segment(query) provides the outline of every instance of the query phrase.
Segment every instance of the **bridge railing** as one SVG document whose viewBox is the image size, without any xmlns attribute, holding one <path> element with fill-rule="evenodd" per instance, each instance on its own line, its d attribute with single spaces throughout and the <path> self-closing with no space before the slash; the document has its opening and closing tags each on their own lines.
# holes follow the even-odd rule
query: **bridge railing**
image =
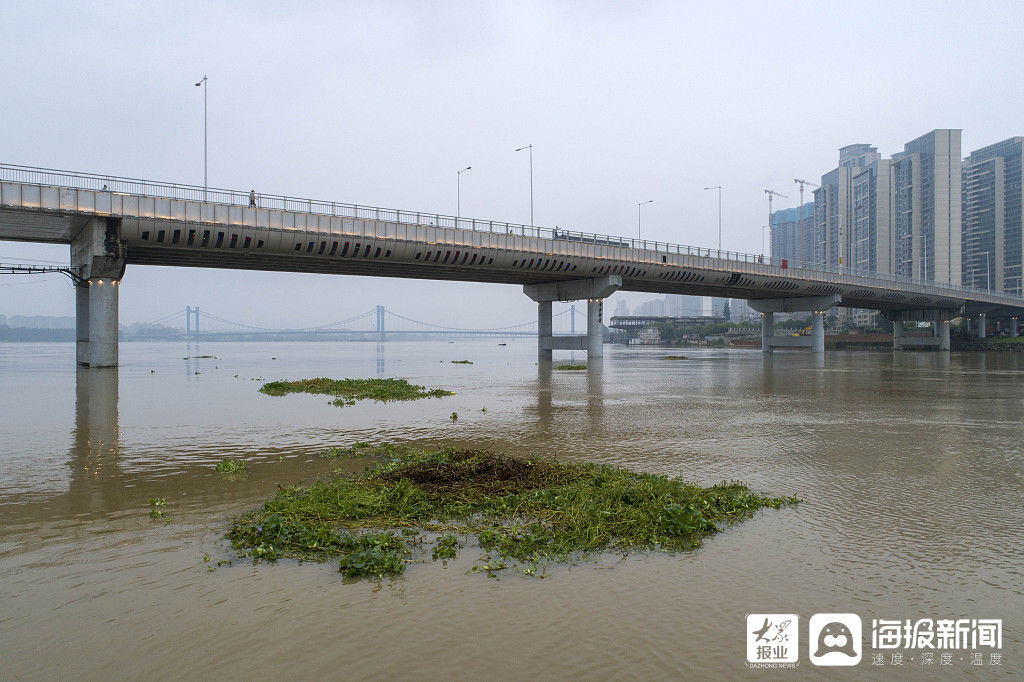
<svg viewBox="0 0 1024 682">
<path fill-rule="evenodd" d="M 264 208 L 423 226 L 431 226 L 550 239 L 574 243 L 635 249 L 669 254 L 694 256 L 734 262 L 789 268 L 808 272 L 870 277 L 876 280 L 925 286 L 955 295 L 996 296 L 1024 301 L 1024 297 L 929 280 L 854 268 L 846 265 L 812 263 L 742 252 L 691 246 L 659 241 L 471 218 L 426 212 L 417 212 L 355 204 L 243 191 L 108 175 L 68 171 L 0 163 L 0 181 L 37 184 L 63 188 L 71 188 L 202 202 Z"/>
</svg>

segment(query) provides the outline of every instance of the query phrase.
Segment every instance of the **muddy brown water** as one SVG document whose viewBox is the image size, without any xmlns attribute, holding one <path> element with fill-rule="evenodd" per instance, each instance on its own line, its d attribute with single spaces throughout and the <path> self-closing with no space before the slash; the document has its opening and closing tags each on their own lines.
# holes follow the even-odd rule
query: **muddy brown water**
<svg viewBox="0 0 1024 682">
<path fill-rule="evenodd" d="M 0 679 L 258 676 L 461 679 L 902 678 L 1024 676 L 1024 440 L 1024 358 L 1012 354 L 828 353 L 822 367 L 804 352 L 779 353 L 766 365 L 758 351 L 686 350 L 687 360 L 663 360 L 668 351 L 610 348 L 601 368 L 580 372 L 540 371 L 530 341 L 324 343 L 122 344 L 120 370 L 75 370 L 70 344 L 3 344 L 0 354 Z M 357 440 L 438 443 L 608 463 L 711 483 L 736 478 L 770 494 L 796 494 L 807 501 L 798 507 L 761 513 L 684 554 L 606 555 L 568 567 L 550 567 L 542 580 L 508 572 L 497 579 L 466 573 L 481 553 L 470 545 L 447 567 L 429 560 L 411 565 L 401 579 L 375 581 L 342 579 L 335 564 L 239 561 L 223 537 L 230 516 L 257 505 L 276 488 L 328 473 L 339 464 L 319 453 Z M 910 661 L 872 665 L 869 634 L 871 618 L 1002 618 L 1002 664 L 974 666 L 962 650 L 944 670 Z M 392 376 L 456 391 L 452 398 L 334 408 L 324 396 L 267 397 L 256 392 L 262 380 Z M 818 612 L 857 612 L 865 622 L 865 659 L 852 669 L 816 668 L 807 661 L 806 623 Z M 744 659 L 747 613 L 796 613 L 801 619 L 800 665 L 794 670 L 749 670 Z M 244 458 L 250 473 L 230 480 L 212 469 L 222 457 Z M 149 519 L 149 499 L 165 497 L 168 523 Z"/>
</svg>

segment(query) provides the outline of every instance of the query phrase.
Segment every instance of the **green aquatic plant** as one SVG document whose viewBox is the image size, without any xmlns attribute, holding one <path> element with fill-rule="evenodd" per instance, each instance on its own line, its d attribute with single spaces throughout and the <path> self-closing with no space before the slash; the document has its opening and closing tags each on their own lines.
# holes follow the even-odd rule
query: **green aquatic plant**
<svg viewBox="0 0 1024 682">
<path fill-rule="evenodd" d="M 455 558 L 457 554 L 457 550 L 462 546 L 457 536 L 446 533 L 439 536 L 435 541 L 434 547 L 432 551 L 432 559 L 435 561 L 439 559 L 446 560 Z"/>
<path fill-rule="evenodd" d="M 150 499 L 150 510 L 149 514 L 152 519 L 160 519 L 165 518 L 165 512 L 160 508 L 166 506 L 166 499 L 155 497 Z"/>
<path fill-rule="evenodd" d="M 663 359 L 670 360 L 685 360 L 689 358 L 687 356 L 679 355 L 669 355 L 667 356 L 663 356 Z"/>
<path fill-rule="evenodd" d="M 465 364 L 470 365 L 474 364 L 473 361 L 465 360 L 454 360 L 449 362 L 451 362 L 451 364 Z"/>
<path fill-rule="evenodd" d="M 259 391 L 271 396 L 282 396 L 295 392 L 336 396 L 332 404 L 340 407 L 354 404 L 357 400 L 368 399 L 383 402 L 412 400 L 455 395 L 452 392 L 440 389 L 426 389 L 422 386 L 411 384 L 405 379 L 333 379 L 321 377 L 294 381 L 277 381 L 264 384 Z"/>
<path fill-rule="evenodd" d="M 216 464 L 215 470 L 223 474 L 236 474 L 243 473 L 246 469 L 246 463 L 242 460 L 225 458 Z"/>
<path fill-rule="evenodd" d="M 486 553 L 478 569 L 491 574 L 511 564 L 530 574 L 546 562 L 564 562 L 599 551 L 684 550 L 700 547 L 703 538 L 766 507 L 777 509 L 799 501 L 794 497 L 771 497 L 757 494 L 735 481 L 704 488 L 682 479 L 587 463 L 564 463 L 549 459 L 521 459 L 482 451 L 447 448 L 429 451 L 384 444 L 356 450 L 379 455 L 379 461 L 358 476 L 339 473 L 306 486 L 298 485 L 280 489 L 259 508 L 235 518 L 228 534 L 238 552 L 257 559 L 295 558 L 324 560 L 338 556 L 346 574 L 399 574 L 413 549 L 401 535 L 382 540 L 381 532 L 406 529 L 412 537 L 421 532 L 443 534 L 435 547 L 438 557 L 449 558 L 459 544 L 446 538 L 471 535 Z"/>
<path fill-rule="evenodd" d="M 404 539 L 389 533 L 378 533 L 358 536 L 351 536 L 343 543 L 348 551 L 340 559 L 339 570 L 347 576 L 372 576 L 395 575 L 403 573 L 406 565 L 405 561 L 411 552 Z"/>
<path fill-rule="evenodd" d="M 376 445 L 366 442 L 358 441 L 347 447 L 333 447 L 320 456 L 330 459 L 342 459 L 381 456 L 387 455 L 394 446 L 387 444 Z"/>
<path fill-rule="evenodd" d="M 567 363 L 565 364 L 561 364 L 555 367 L 558 370 L 583 370 L 587 369 L 587 364 L 571 364 Z"/>
<path fill-rule="evenodd" d="M 453 421 L 453 422 L 458 420 L 458 413 L 453 411 L 450 416 L 451 421 Z"/>
</svg>

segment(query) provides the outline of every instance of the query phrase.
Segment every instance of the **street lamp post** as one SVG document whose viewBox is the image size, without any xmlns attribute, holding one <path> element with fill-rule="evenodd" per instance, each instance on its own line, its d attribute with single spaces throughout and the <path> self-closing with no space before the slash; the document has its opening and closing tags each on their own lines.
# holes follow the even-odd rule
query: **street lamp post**
<svg viewBox="0 0 1024 682">
<path fill-rule="evenodd" d="M 532 153 L 533 145 L 530 144 L 523 147 L 518 148 L 514 151 L 516 152 L 524 150 L 529 150 L 529 160 L 530 182 L 530 226 L 534 227 L 534 207 L 533 184 L 533 172 Z"/>
<path fill-rule="evenodd" d="M 471 165 L 457 171 L 457 214 L 455 227 L 458 228 L 458 221 L 461 216 L 461 174 L 471 169 Z"/>
<path fill-rule="evenodd" d="M 721 251 L 722 245 L 722 194 L 723 186 L 717 186 L 705 187 L 704 190 L 718 190 L 718 250 Z"/>
<path fill-rule="evenodd" d="M 195 83 L 195 87 L 203 86 L 204 100 L 204 193 L 203 197 L 204 203 L 207 199 L 208 183 L 208 173 L 207 134 L 207 90 L 208 78 L 205 73 L 201 80 Z"/>
<path fill-rule="evenodd" d="M 653 203 L 653 200 L 649 200 L 645 201 L 637 203 L 638 213 L 638 242 L 641 238 L 641 207 L 646 204 Z"/>
</svg>

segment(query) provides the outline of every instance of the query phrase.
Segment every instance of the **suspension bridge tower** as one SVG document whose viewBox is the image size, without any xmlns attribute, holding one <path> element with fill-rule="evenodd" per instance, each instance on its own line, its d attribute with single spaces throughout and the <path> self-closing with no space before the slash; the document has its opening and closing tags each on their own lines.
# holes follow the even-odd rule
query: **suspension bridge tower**
<svg viewBox="0 0 1024 682">
<path fill-rule="evenodd" d="M 197 306 L 194 308 L 187 306 L 186 309 L 186 341 L 199 341 L 199 307 Z M 192 324 L 193 316 L 194 314 L 194 327 Z"/>
<path fill-rule="evenodd" d="M 376 305 L 376 338 L 377 342 L 382 342 L 386 341 L 385 326 L 385 307 L 382 305 Z"/>
</svg>

